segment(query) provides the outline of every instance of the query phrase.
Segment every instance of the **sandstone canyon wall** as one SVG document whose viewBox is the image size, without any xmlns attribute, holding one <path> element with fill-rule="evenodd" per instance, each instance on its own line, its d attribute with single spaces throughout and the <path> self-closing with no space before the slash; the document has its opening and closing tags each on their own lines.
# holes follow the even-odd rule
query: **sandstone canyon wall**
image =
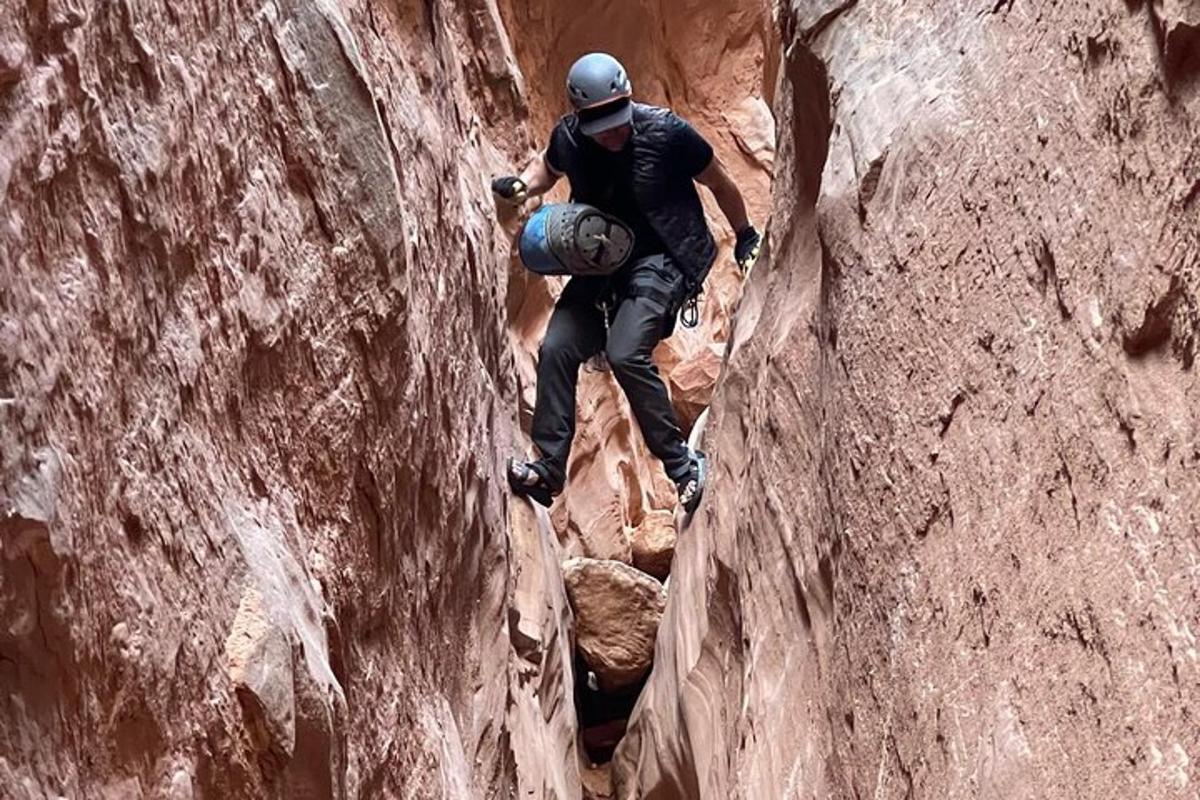
<svg viewBox="0 0 1200 800">
<path fill-rule="evenodd" d="M 780 133 L 771 252 L 750 277 L 704 440 L 717 459 L 712 494 L 678 546 L 652 676 L 615 758 L 619 797 L 1158 798 L 1195 796 L 1197 752 L 1198 478 L 1196 346 L 1200 325 L 1200 192 L 1196 6 L 1182 3 L 860 2 L 796 3 L 780 11 L 786 63 L 775 109 Z"/>
<path fill-rule="evenodd" d="M 0 555 L 0 794 L 6 797 L 486 797 L 520 791 L 562 797 L 577 795 L 573 707 L 561 684 L 570 660 L 567 606 L 556 560 L 530 515 L 508 539 L 501 459 L 517 442 L 512 421 L 517 387 L 502 314 L 508 243 L 495 227 L 486 177 L 506 163 L 527 109 L 500 16 L 490 3 L 432 4 L 284 0 L 268 2 L 49 2 L 6 3 L 0 20 L 0 451 L 3 459 Z"/>
</svg>

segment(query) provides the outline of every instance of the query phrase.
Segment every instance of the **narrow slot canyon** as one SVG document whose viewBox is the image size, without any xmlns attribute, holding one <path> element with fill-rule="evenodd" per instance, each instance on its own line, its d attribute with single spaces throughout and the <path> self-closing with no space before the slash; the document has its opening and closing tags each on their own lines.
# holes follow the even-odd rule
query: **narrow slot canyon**
<svg viewBox="0 0 1200 800">
<path fill-rule="evenodd" d="M 552 508 L 543 529 L 553 531 L 559 547 L 576 648 L 565 677 L 573 686 L 583 797 L 613 798 L 612 760 L 649 673 L 658 624 L 665 602 L 678 525 L 674 487 L 647 451 L 612 371 L 588 364 L 583 370 L 578 393 L 579 419 L 565 493 Z M 694 3 L 678 9 L 668 4 L 511 3 L 500 7 L 508 30 L 522 33 L 512 37 L 513 56 L 525 80 L 530 114 L 526 124 L 530 150 L 513 155 L 515 170 L 546 145 L 554 121 L 563 113 L 565 76 L 573 59 L 592 49 L 612 53 L 628 68 L 639 101 L 670 107 L 697 127 L 742 189 L 752 220 L 765 226 L 770 213 L 770 182 L 774 164 L 775 136 L 767 62 L 774 37 L 767 8 L 726 3 Z M 711 194 L 701 192 L 720 251 L 701 303 L 701 324 L 691 330 L 681 325 L 655 350 L 655 361 L 668 385 L 685 435 L 693 433 L 716 385 L 743 280 L 732 258 L 733 237 Z M 509 284 L 509 325 L 517 345 L 521 424 L 526 433 L 533 410 L 535 357 L 562 279 L 529 278 L 514 251 Z M 509 234 L 515 234 L 521 221 L 501 212 Z M 568 189 L 565 179 L 550 198 L 565 201 Z"/>
<path fill-rule="evenodd" d="M 855 2 L 372 0 L 4 0 L 0 43 L 0 800 L 276 798 L 543 798 L 547 800 L 764 800 L 812 798 L 1188 798 L 1200 779 L 1196 631 L 1200 626 L 1200 389 L 1194 360 L 1200 333 L 1200 16 L 1188 2 Z M 517 173 L 546 147 L 575 57 L 600 49 L 627 65 L 637 100 L 671 107 L 707 138 L 744 196 L 766 244 L 746 276 L 733 263 L 733 234 L 709 191 L 700 191 L 718 250 L 695 329 L 678 326 L 653 354 L 690 443 L 710 454 L 710 476 L 699 511 L 686 518 L 610 370 L 584 365 L 566 489 L 548 510 L 510 495 L 505 458 L 529 452 L 539 346 L 564 279 L 535 277 L 518 259 L 512 240 L 538 201 L 508 210 L 491 194 L 491 178 Z"/>
</svg>

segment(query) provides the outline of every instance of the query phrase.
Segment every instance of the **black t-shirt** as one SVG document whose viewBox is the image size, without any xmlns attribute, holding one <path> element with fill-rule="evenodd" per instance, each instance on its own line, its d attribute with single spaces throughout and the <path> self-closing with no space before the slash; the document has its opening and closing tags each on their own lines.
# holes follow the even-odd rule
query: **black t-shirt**
<svg viewBox="0 0 1200 800">
<path fill-rule="evenodd" d="M 574 138 L 580 152 L 595 168 L 595 174 L 609 178 L 598 187 L 598 194 L 590 199 L 592 205 L 604 212 L 611 214 L 629 225 L 634 235 L 634 246 L 629 263 L 646 256 L 666 253 L 666 247 L 638 205 L 633 191 L 632 138 L 620 152 L 612 152 L 596 143 L 586 135 L 576 134 Z M 681 174 L 693 179 L 707 168 L 713 157 L 713 148 L 691 125 L 684 123 L 678 127 L 670 151 Z M 557 173 L 564 174 L 567 161 L 563 148 L 575 147 L 562 122 L 554 127 L 545 155 L 548 166 Z"/>
</svg>

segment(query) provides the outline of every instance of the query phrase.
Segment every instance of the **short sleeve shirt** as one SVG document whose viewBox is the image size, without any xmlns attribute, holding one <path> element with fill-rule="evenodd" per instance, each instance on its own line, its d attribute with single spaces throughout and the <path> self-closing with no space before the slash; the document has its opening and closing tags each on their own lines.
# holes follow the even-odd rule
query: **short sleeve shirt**
<svg viewBox="0 0 1200 800">
<path fill-rule="evenodd" d="M 553 130 L 545 155 L 546 164 L 557 174 L 564 174 L 569 161 L 568 152 L 577 146 L 581 154 L 595 170 L 594 174 L 605 177 L 596 188 L 597 195 L 589 200 L 597 208 L 616 217 L 630 226 L 634 234 L 634 246 L 630 261 L 666 252 L 666 248 L 661 239 L 637 204 L 633 189 L 632 145 L 628 143 L 622 151 L 615 153 L 604 148 L 585 135 L 575 134 L 573 144 L 564 122 L 560 121 Z M 669 150 L 679 171 L 688 178 L 695 178 L 709 166 L 713 157 L 713 147 L 689 124 L 681 120 L 679 125 L 673 127 L 673 138 Z"/>
<path fill-rule="evenodd" d="M 696 177 L 708 167 L 712 160 L 714 153 L 712 146 L 692 125 L 681 119 L 673 129 L 675 141 L 671 145 L 671 151 L 676 154 L 678 164 L 689 177 Z M 573 146 L 564 124 L 560 121 L 553 129 L 548 147 L 545 152 L 545 159 L 550 168 L 559 175 L 564 174 L 566 159 L 563 151 Z M 603 152 L 607 152 L 597 146 L 587 137 L 580 134 L 575 140 L 583 140 L 582 146 L 587 150 L 594 148 Z"/>
</svg>

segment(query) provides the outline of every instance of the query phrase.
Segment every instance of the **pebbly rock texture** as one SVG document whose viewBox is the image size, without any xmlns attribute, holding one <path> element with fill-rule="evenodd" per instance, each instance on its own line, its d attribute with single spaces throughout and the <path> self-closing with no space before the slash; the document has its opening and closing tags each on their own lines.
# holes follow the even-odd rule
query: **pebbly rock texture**
<svg viewBox="0 0 1200 800">
<path fill-rule="evenodd" d="M 516 441 L 517 383 L 503 313 L 508 245 L 496 225 L 486 181 L 523 146 L 524 84 L 494 2 L 376 4 L 333 0 L 273 0 L 260 4 L 77 1 L 3 5 L 0 19 L 0 551 L 0 793 L 7 797 L 393 797 L 578 796 L 568 605 L 546 519 L 514 515 L 509 536 L 501 463 Z"/>
<path fill-rule="evenodd" d="M 644 676 L 651 665 L 655 639 L 666 596 L 665 590 L 655 578 L 618 561 L 575 558 L 563 563 L 563 577 L 574 614 L 577 647 L 591 670 L 595 672 L 601 691 L 617 692 L 634 684 Z"/>
<path fill-rule="evenodd" d="M 234 686 L 251 734 L 258 749 L 285 763 L 290 762 L 295 753 L 295 706 L 292 651 L 286 636 L 268 617 L 260 594 L 252 588 L 243 596 L 225 645 L 225 667 Z"/>
<path fill-rule="evenodd" d="M 618 798 L 1191 797 L 1200 742 L 1191 711 L 1199 701 L 1196 656 L 1200 474 L 1196 345 L 1200 335 L 1199 100 L 1181 52 L 1190 36 L 1188 3 L 848 3 L 832 1 L 785 6 L 779 20 L 785 48 L 775 106 L 780 134 L 771 250 L 748 280 L 705 438 L 715 472 L 706 505 L 680 536 L 652 674 L 613 764 Z"/>
</svg>

